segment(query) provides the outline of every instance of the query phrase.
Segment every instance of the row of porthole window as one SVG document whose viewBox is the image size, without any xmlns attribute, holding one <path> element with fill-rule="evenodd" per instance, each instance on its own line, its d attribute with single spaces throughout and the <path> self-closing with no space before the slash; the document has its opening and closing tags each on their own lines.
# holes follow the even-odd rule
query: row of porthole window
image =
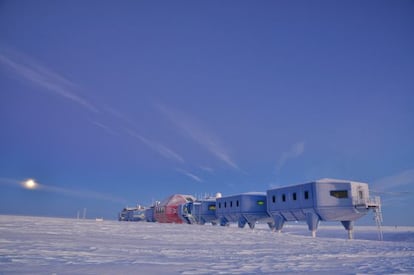
<svg viewBox="0 0 414 275">
<path fill-rule="evenodd" d="M 265 204 L 265 200 L 262 200 L 260 199 L 256 201 L 256 204 L 260 206 L 266 205 Z M 233 201 L 230 201 L 229 207 L 233 207 Z M 227 208 L 227 201 L 225 201 L 224 204 L 224 208 Z M 239 202 L 237 199 L 236 203 L 236 207 L 239 207 Z M 219 208 L 221 208 L 221 202 L 219 202 L 218 205 Z"/>
<path fill-rule="evenodd" d="M 310 199 L 309 198 L 309 191 L 304 191 L 303 194 L 303 198 L 306 200 Z M 298 197 L 297 196 L 297 192 L 293 192 L 292 195 L 292 200 L 295 201 L 296 201 Z M 287 200 L 287 196 L 286 194 L 282 194 L 281 199 L 282 197 L 282 202 L 286 202 Z M 276 201 L 276 195 L 273 195 L 272 198 L 272 203 L 276 203 L 277 199 Z"/>
<path fill-rule="evenodd" d="M 229 206 L 229 207 L 233 207 L 233 201 L 230 201 Z M 236 200 L 236 207 L 239 207 L 239 200 Z M 225 201 L 224 204 L 224 208 L 227 208 L 227 201 Z M 221 202 L 220 203 L 219 201 L 218 206 L 220 209 L 222 205 L 221 206 Z"/>
<path fill-rule="evenodd" d="M 156 207 L 155 210 L 156 213 L 164 213 L 165 211 L 165 207 Z"/>
</svg>

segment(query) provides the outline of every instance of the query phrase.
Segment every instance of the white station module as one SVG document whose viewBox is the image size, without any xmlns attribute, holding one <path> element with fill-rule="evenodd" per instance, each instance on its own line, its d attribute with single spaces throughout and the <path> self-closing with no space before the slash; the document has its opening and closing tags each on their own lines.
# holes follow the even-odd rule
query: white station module
<svg viewBox="0 0 414 275">
<path fill-rule="evenodd" d="M 320 221 L 340 221 L 349 233 L 349 238 L 353 238 L 353 222 L 357 219 L 367 214 L 370 209 L 379 210 L 380 206 L 379 200 L 374 201 L 370 199 L 369 194 L 368 184 L 360 182 L 332 179 L 322 179 L 313 182 L 267 190 L 267 211 L 273 217 L 276 231 L 280 231 L 286 221 L 306 221 L 314 237 Z"/>
</svg>

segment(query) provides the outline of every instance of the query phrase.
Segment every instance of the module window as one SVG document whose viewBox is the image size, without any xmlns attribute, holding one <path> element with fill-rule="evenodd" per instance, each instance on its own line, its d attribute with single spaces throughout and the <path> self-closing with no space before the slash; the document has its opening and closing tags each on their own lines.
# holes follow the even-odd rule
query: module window
<svg viewBox="0 0 414 275">
<path fill-rule="evenodd" d="M 214 205 L 209 205 L 208 208 L 208 210 L 213 210 L 211 211 L 216 210 L 216 206 Z"/>
<path fill-rule="evenodd" d="M 309 191 L 305 191 L 304 194 L 304 199 L 307 200 L 309 199 Z"/>
<path fill-rule="evenodd" d="M 286 200 L 286 195 L 284 193 L 282 196 L 282 201 L 285 202 Z"/>
<path fill-rule="evenodd" d="M 340 198 L 338 199 L 344 198 L 348 198 L 348 191 L 346 190 L 332 190 L 331 192 L 330 190 L 330 195 L 336 198 Z"/>
</svg>

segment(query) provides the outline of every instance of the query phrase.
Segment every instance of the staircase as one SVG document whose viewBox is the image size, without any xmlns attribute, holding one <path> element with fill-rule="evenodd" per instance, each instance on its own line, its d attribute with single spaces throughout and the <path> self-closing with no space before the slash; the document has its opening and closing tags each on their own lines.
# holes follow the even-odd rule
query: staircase
<svg viewBox="0 0 414 275">
<path fill-rule="evenodd" d="M 383 239 L 382 224 L 383 220 L 381 208 L 381 201 L 379 196 L 375 196 L 373 200 L 369 200 L 369 202 L 367 202 L 367 208 L 369 208 L 373 210 L 374 215 L 374 219 L 376 223 L 378 231 L 378 238 L 381 242 Z"/>
</svg>

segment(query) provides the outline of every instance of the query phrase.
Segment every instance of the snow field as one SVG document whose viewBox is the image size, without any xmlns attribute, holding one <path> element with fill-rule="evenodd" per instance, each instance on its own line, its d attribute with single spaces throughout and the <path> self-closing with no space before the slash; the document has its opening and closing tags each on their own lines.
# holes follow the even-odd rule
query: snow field
<svg viewBox="0 0 414 275">
<path fill-rule="evenodd" d="M 256 230 L 240 229 L 235 225 L 224 227 L 207 225 L 161 224 L 155 223 L 82 220 L 38 217 L 0 216 L 0 274 L 249 274 L 294 272 L 295 273 L 339 273 L 343 274 L 370 273 L 375 274 L 406 273 L 414 273 L 414 227 L 384 227 L 384 242 L 377 241 L 376 227 L 364 226 L 355 226 L 355 240 L 346 240 L 347 233 L 342 226 L 321 226 L 317 233 L 317 238 L 311 238 L 306 226 L 301 224 L 288 224 L 281 234 L 270 232 L 266 225 L 257 225 Z"/>
</svg>

